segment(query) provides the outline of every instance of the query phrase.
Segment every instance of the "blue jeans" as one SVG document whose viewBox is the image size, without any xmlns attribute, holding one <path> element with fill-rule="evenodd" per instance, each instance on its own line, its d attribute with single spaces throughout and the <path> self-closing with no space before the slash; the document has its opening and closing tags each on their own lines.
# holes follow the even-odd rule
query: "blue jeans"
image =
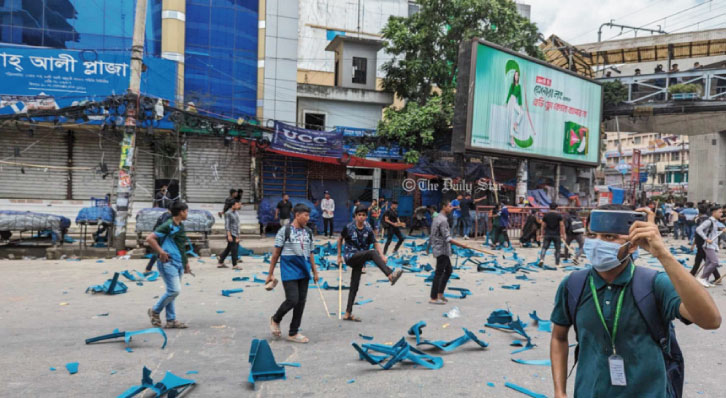
<svg viewBox="0 0 726 398">
<path fill-rule="evenodd" d="M 471 216 L 462 216 L 459 220 L 461 225 L 462 223 L 464 231 L 463 234 L 465 236 L 469 236 L 470 230 L 471 230 L 472 222 Z"/>
<path fill-rule="evenodd" d="M 456 237 L 458 230 L 459 232 L 459 227 L 461 224 L 461 217 L 459 216 L 453 215 L 453 227 L 451 233 L 452 231 L 452 237 Z"/>
<path fill-rule="evenodd" d="M 171 261 L 166 263 L 159 263 L 158 268 L 160 274 L 166 285 L 166 291 L 152 308 L 153 312 L 160 314 L 165 308 L 167 321 L 172 321 L 176 319 L 175 308 L 174 302 L 176 298 L 180 293 L 181 287 L 181 280 L 184 268 L 181 264 L 180 264 Z"/>
</svg>

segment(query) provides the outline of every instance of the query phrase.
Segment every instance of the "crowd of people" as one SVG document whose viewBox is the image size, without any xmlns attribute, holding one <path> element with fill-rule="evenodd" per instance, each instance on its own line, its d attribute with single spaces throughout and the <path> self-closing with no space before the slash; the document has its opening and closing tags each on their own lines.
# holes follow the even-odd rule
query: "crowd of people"
<svg viewBox="0 0 726 398">
<path fill-rule="evenodd" d="M 575 252 L 572 261 L 575 265 L 584 255 L 591 266 L 570 273 L 559 285 L 551 318 L 553 325 L 550 354 L 555 397 L 565 397 L 569 348 L 569 328 L 575 326 L 579 352 L 574 396 L 642 396 L 681 397 L 683 387 L 683 360 L 671 324 L 676 318 L 686 324 L 694 323 L 704 329 L 717 329 L 721 322 L 720 312 L 705 288 L 721 282 L 718 265 L 719 240 L 725 228 L 723 206 L 707 202 L 678 204 L 667 200 L 662 207 L 654 201 L 637 210 L 648 217 L 629 226 L 628 234 L 596 233 L 588 229 L 588 220 L 572 209 L 564 212 L 553 203 L 546 212 L 541 209 L 518 209 L 526 216 L 520 240 L 523 247 L 540 246 L 539 266 L 543 268 L 548 249 L 554 245 L 555 265 L 560 266 L 562 246 L 566 257 Z M 271 289 L 276 286 L 275 270 L 279 264 L 285 299 L 270 319 L 269 326 L 273 336 L 281 337 L 281 321 L 292 310 L 287 340 L 307 344 L 310 339 L 300 333 L 310 279 L 317 285 L 319 274 L 313 251 L 314 232 L 308 227 L 311 209 L 303 204 L 292 205 L 288 196 L 284 194 L 274 211 L 280 227 L 276 235 L 265 287 Z M 337 236 L 337 263 L 351 268 L 347 303 L 342 317 L 343 321 L 362 322 L 361 318 L 352 313 L 366 262 L 373 262 L 393 286 L 403 276 L 403 269 L 391 269 L 387 264 L 387 251 L 395 235 L 398 239 L 393 253 L 398 251 L 405 238 L 400 229 L 407 225 L 398 217 L 396 200 L 389 204 L 382 198 L 368 206 L 355 202 L 351 219 Z M 477 203 L 468 195 L 459 195 L 454 201 L 443 200 L 438 209 L 421 206 L 414 211 L 410 233 L 415 227 L 428 230 L 430 247 L 436 263 L 429 299 L 429 304 L 440 305 L 448 303 L 444 293 L 452 271 L 452 245 L 474 249 L 464 243 L 469 233 L 471 212 Z M 167 328 L 187 328 L 186 324 L 176 318 L 175 300 L 180 295 L 182 274 L 191 273 L 185 246 L 187 242 L 183 224 L 188 212 L 187 204 L 176 201 L 146 240 L 156 256 L 154 260 L 167 290 L 147 312 L 153 326 L 161 326 L 161 314 L 165 313 Z M 237 248 L 239 244 L 239 225 L 240 193 L 232 189 L 223 209 L 227 244 L 218 261 L 221 269 L 227 256 L 231 256 L 233 269 L 237 267 Z M 491 213 L 491 232 L 486 229 L 492 248 L 511 247 L 507 232 L 511 221 L 508 206 L 496 204 Z M 670 225 L 675 239 L 687 240 L 697 252 L 690 274 L 666 247 L 662 235 L 671 232 Z M 647 251 L 663 268 L 664 272 L 634 265 L 640 250 Z M 327 191 L 322 205 L 323 219 L 333 219 L 336 205 Z M 600 210 L 627 211 L 633 208 L 623 205 L 603 205 Z M 334 235 L 332 222 L 326 222 L 324 236 Z M 387 230 L 385 246 L 379 243 L 381 228 Z M 464 239 L 456 240 L 457 231 Z"/>
</svg>

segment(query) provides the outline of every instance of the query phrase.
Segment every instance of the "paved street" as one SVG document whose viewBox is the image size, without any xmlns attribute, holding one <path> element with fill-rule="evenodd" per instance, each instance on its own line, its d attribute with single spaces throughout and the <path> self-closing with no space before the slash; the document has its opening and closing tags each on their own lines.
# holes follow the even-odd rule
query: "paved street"
<svg viewBox="0 0 726 398">
<path fill-rule="evenodd" d="M 231 281 L 234 276 L 263 277 L 268 265 L 260 258 L 245 257 L 243 272 L 216 269 L 214 258 L 190 261 L 196 277 L 186 277 L 176 306 L 179 319 L 191 325 L 189 329 L 168 331 L 168 346 L 161 350 L 162 337 L 151 334 L 133 338 L 130 352 L 125 351 L 123 341 L 86 345 L 83 339 L 120 330 L 138 330 L 150 327 L 146 312 L 165 288 L 161 279 L 141 285 L 125 280 L 129 292 L 115 296 L 84 294 L 87 286 L 101 284 L 117 270 L 143 270 L 145 260 L 59 261 L 32 260 L 0 261 L 3 277 L 0 283 L 0 338 L 4 350 L 0 358 L 1 397 L 85 397 L 116 396 L 140 381 L 143 365 L 150 367 L 157 382 L 168 369 L 179 376 L 195 379 L 198 384 L 188 395 L 197 397 L 270 396 L 444 396 L 525 397 L 503 385 L 509 381 L 552 398 L 552 385 L 549 367 L 513 363 L 510 358 L 549 359 L 549 334 L 532 326 L 528 314 L 535 310 L 539 316 L 548 320 L 557 284 L 567 272 L 556 270 L 528 274 L 533 281 L 516 280 L 513 274 L 497 275 L 476 272 L 476 267 L 454 271 L 461 277 L 449 286 L 469 288 L 474 294 L 462 300 L 452 299 L 446 307 L 427 304 L 428 288 L 420 274 L 406 273 L 396 286 L 390 287 L 379 270 L 369 267 L 357 299 L 374 301 L 355 308 L 363 323 L 344 322 L 327 318 L 316 288 L 309 291 L 302 331 L 312 342 L 302 346 L 282 340 L 269 340 L 277 362 L 300 362 L 301 368 L 287 367 L 287 380 L 260 382 L 254 392 L 247 383 L 250 342 L 254 338 L 270 338 L 267 321 L 284 297 L 281 286 L 267 293 L 259 283 Z M 471 342 L 449 353 L 431 352 L 445 359 L 444 368 L 433 371 L 400 363 L 387 371 L 359 360 L 351 342 L 365 343 L 358 333 L 374 337 L 374 343 L 396 343 L 412 325 L 421 320 L 428 322 L 422 336 L 432 340 L 449 340 L 462 336 L 462 326 L 473 331 L 490 346 L 483 350 Z M 686 363 L 685 396 L 723 397 L 720 378 L 724 370 L 724 328 L 711 332 L 676 324 Z M 521 337 L 483 326 L 491 311 L 508 307 L 530 325 L 526 329 L 538 347 L 512 356 L 510 342 Z M 723 314 L 726 310 L 726 290 L 721 286 L 710 290 Z M 332 312 L 337 306 L 337 291 L 322 291 Z M 80 362 L 79 373 L 70 376 L 63 365 L 69 362 Z M 528 262 L 533 261 L 537 249 L 516 249 Z M 337 270 L 321 272 L 324 279 L 337 286 Z M 452 320 L 441 315 L 457 305 L 462 316 Z M 244 288 L 244 292 L 223 298 L 221 289 Z M 501 285 L 520 284 L 521 290 L 506 290 Z M 422 257 L 418 264 L 433 263 L 432 257 Z M 286 334 L 291 312 L 282 323 Z M 343 277 L 347 286 L 349 271 Z M 186 377 L 186 371 L 199 371 Z M 573 375 L 568 391 L 572 392 Z"/>
</svg>

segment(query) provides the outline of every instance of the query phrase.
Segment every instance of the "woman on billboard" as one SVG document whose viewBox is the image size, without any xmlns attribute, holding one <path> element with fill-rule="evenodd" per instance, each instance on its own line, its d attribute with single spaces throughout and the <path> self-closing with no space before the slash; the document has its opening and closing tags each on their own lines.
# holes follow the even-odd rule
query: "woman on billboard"
<svg viewBox="0 0 726 398">
<path fill-rule="evenodd" d="M 509 129 L 510 146 L 514 147 L 525 148 L 530 147 L 533 143 L 533 139 L 529 131 L 525 129 L 522 123 L 526 111 L 522 108 L 523 98 L 522 87 L 520 83 L 520 71 L 519 66 L 513 59 L 506 62 L 505 72 L 505 76 L 509 76 L 511 71 L 512 81 L 505 102 L 507 106 L 507 114 Z"/>
</svg>

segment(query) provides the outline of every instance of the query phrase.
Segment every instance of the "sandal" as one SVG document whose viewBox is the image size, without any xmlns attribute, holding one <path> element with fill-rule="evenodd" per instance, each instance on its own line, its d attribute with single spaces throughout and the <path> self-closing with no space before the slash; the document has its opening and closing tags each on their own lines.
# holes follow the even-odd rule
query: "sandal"
<svg viewBox="0 0 726 398">
<path fill-rule="evenodd" d="M 299 334 L 297 334 L 293 336 L 288 336 L 287 339 L 289 341 L 299 343 L 308 343 L 309 341 L 310 340 L 306 337 L 298 333 Z"/>
<path fill-rule="evenodd" d="M 362 274 L 366 274 L 366 269 L 364 266 L 361 271 Z"/>
<path fill-rule="evenodd" d="M 160 317 L 158 313 L 154 312 L 152 308 L 149 308 L 147 312 L 148 315 L 151 321 L 152 326 L 157 327 L 161 327 L 162 323 Z"/>
<path fill-rule="evenodd" d="M 353 315 L 351 315 L 347 317 L 344 316 L 342 319 L 345 321 L 360 322 L 362 321 L 361 318 L 357 317 Z"/>
<path fill-rule="evenodd" d="M 443 301 L 438 299 L 434 300 L 431 300 L 430 298 L 429 303 L 432 304 L 440 305 L 444 305 L 447 304 Z"/>
<path fill-rule="evenodd" d="M 278 323 L 275 322 L 271 316 L 270 321 L 270 329 L 273 335 L 273 336 L 280 337 L 281 335 L 281 331 Z"/>
<path fill-rule="evenodd" d="M 233 268 L 231 269 L 238 270 L 242 270 L 243 268 L 239 266 L 235 265 L 231 267 Z"/>
<path fill-rule="evenodd" d="M 448 303 L 450 301 L 446 298 L 444 297 L 443 296 L 440 300 L 444 302 L 444 303 Z"/>
<path fill-rule="evenodd" d="M 223 263 L 218 263 L 217 269 L 218 268 L 228 268 L 228 266 Z"/>
<path fill-rule="evenodd" d="M 189 327 L 184 323 L 177 320 L 172 320 L 167 322 L 165 326 L 166 329 L 184 329 Z"/>
<path fill-rule="evenodd" d="M 393 272 L 392 280 L 391 278 L 390 283 L 391 281 L 391 286 L 395 285 L 398 280 L 402 276 L 403 272 L 403 270 L 402 269 L 398 269 Z"/>
</svg>

